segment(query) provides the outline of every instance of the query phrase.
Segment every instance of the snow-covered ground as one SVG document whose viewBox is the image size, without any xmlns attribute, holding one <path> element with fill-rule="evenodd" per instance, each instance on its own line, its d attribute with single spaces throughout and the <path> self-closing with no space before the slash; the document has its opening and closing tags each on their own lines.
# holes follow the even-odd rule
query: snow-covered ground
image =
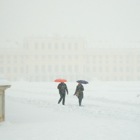
<svg viewBox="0 0 140 140">
<path fill-rule="evenodd" d="M 58 91 L 56 87 L 58 83 L 34 83 L 22 82 L 12 83 L 10 88 L 6 90 L 5 105 L 5 122 L 0 123 L 0 140 L 140 140 L 140 82 L 103 82 L 95 81 L 84 86 L 85 89 L 83 102 L 83 106 L 79 108 L 77 98 L 73 96 L 77 83 L 67 83 L 69 91 L 69 95 L 66 96 L 66 105 L 64 106 L 61 104 L 57 104 L 59 97 Z"/>
</svg>

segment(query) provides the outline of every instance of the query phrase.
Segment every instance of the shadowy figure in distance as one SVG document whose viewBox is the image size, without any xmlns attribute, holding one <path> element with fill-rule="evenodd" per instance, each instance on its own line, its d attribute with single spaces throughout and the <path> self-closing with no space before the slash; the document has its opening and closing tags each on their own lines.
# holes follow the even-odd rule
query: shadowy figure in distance
<svg viewBox="0 0 140 140">
<path fill-rule="evenodd" d="M 62 83 L 59 83 L 57 87 L 59 91 L 60 97 L 59 102 L 58 100 L 58 105 L 62 100 L 62 104 L 65 105 L 65 101 L 66 91 L 68 95 L 68 90 L 67 86 L 64 82 L 60 82 Z"/>
</svg>

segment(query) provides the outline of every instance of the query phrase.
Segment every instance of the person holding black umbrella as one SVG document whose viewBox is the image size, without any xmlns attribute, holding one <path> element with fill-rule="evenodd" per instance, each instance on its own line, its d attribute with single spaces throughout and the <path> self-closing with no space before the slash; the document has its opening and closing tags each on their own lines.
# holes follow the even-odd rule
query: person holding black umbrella
<svg viewBox="0 0 140 140">
<path fill-rule="evenodd" d="M 74 95 L 76 95 L 78 99 L 79 103 L 79 106 L 81 106 L 83 97 L 84 97 L 83 93 L 84 89 L 83 84 L 82 86 L 81 82 L 78 82 L 78 84 L 75 91 Z"/>
</svg>

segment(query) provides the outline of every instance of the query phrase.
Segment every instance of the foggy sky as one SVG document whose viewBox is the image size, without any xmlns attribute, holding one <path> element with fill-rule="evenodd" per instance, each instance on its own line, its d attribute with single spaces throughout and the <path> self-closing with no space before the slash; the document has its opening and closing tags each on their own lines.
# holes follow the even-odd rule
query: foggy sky
<svg viewBox="0 0 140 140">
<path fill-rule="evenodd" d="M 82 37 L 89 40 L 102 41 L 140 41 L 140 0 L 0 0 L 0 41 L 6 40 L 8 39 L 13 40 L 17 40 L 26 38 L 31 37 L 44 37 L 57 35 L 58 36 L 65 36 Z"/>
</svg>

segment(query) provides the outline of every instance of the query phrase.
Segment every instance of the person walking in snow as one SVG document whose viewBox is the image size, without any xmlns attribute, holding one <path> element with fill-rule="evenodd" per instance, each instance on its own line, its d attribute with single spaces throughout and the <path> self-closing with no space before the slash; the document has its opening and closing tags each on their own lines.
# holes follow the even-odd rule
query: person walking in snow
<svg viewBox="0 0 140 140">
<path fill-rule="evenodd" d="M 84 89 L 83 85 L 80 83 L 78 83 L 78 84 L 75 91 L 74 95 L 76 95 L 78 99 L 79 103 L 79 106 L 81 106 L 83 97 L 84 97 L 83 93 Z"/>
<path fill-rule="evenodd" d="M 67 86 L 64 82 L 60 82 L 62 83 L 59 83 L 57 87 L 59 91 L 60 97 L 60 98 L 58 102 L 58 105 L 62 100 L 62 104 L 65 105 L 65 99 L 66 91 L 68 95 L 68 90 Z"/>
</svg>

